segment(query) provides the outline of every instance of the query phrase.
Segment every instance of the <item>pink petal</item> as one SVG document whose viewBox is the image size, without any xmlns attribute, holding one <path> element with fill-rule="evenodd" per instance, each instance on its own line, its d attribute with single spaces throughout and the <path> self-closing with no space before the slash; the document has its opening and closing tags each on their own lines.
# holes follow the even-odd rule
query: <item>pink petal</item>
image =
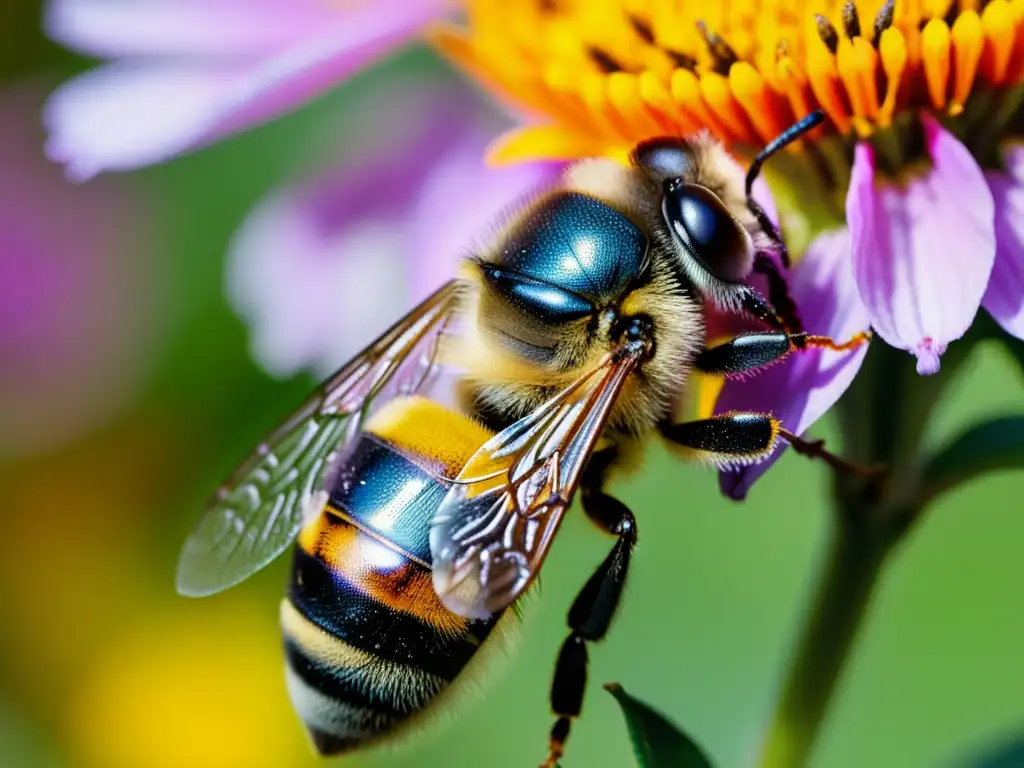
<svg viewBox="0 0 1024 768">
<path fill-rule="evenodd" d="M 482 248 L 502 215 L 515 202 L 555 181 L 564 166 L 556 163 L 526 163 L 496 168 L 487 166 L 483 160 L 485 148 L 497 132 L 480 132 L 467 136 L 440 160 L 421 190 L 413 217 L 412 232 L 414 257 L 409 265 L 414 300 L 422 299 L 454 273 L 460 260 L 473 251 Z"/>
<path fill-rule="evenodd" d="M 995 256 L 994 204 L 983 174 L 967 149 L 932 118 L 922 114 L 925 139 L 934 165 L 925 174 L 911 178 L 902 187 L 875 181 L 873 149 L 866 143 L 857 144 L 846 208 L 855 276 L 860 294 L 871 315 L 872 324 L 880 336 L 891 345 L 911 351 L 918 359 L 918 373 L 934 374 L 947 344 L 961 337 L 972 322 L 989 281 Z"/>
<path fill-rule="evenodd" d="M 284 377 L 308 368 L 323 376 L 347 359 L 399 317 L 405 303 L 405 234 L 387 218 L 368 218 L 353 222 L 330 235 L 318 231 L 301 204 L 301 197 L 284 192 L 260 204 L 252 213 L 232 244 L 228 278 L 230 299 L 251 327 L 252 356 L 271 374 Z"/>
<path fill-rule="evenodd" d="M 337 17 L 328 3 L 315 0 L 125 0 L 51 0 L 45 11 L 44 26 L 49 37 L 80 52 L 98 57 L 199 55 L 220 57 L 259 55 L 310 35 Z"/>
<path fill-rule="evenodd" d="M 778 227 L 779 223 L 778 212 L 772 195 L 770 189 L 763 176 L 759 176 L 755 181 L 752 188 L 752 196 L 757 203 L 759 203 L 772 222 Z"/>
<path fill-rule="evenodd" d="M 44 109 L 44 121 L 49 133 L 45 151 L 51 160 L 64 164 L 70 178 L 83 181 L 105 170 L 129 170 L 164 161 L 194 145 L 221 112 L 224 95 L 245 74 L 239 71 L 121 62 L 97 68 L 65 84 L 51 96 Z"/>
<path fill-rule="evenodd" d="M 799 435 L 803 433 L 834 404 L 849 386 L 860 367 L 867 350 L 867 344 L 854 350 L 840 353 L 818 349 L 792 353 L 782 362 L 743 380 L 731 379 L 726 382 L 715 406 L 715 413 L 742 410 L 772 413 L 785 428 Z M 841 342 L 868 328 L 869 316 L 859 297 L 849 262 L 849 233 L 844 229 L 821 235 L 811 244 L 793 271 L 790 280 L 791 293 L 802 314 L 808 334 L 827 335 Z M 786 446 L 781 440 L 774 453 L 762 463 L 719 474 L 722 491 L 736 499 L 743 499 L 752 485 L 782 453 Z"/>
<path fill-rule="evenodd" d="M 151 165 L 289 112 L 343 81 L 355 71 L 406 40 L 447 7 L 444 0 L 426 0 L 411 7 L 406 3 L 379 2 L 363 13 L 335 14 L 333 24 L 319 27 L 313 34 L 257 62 L 212 63 L 209 59 L 136 61 L 127 60 L 95 70 L 67 83 L 56 92 L 46 107 L 45 120 L 50 135 L 46 150 L 53 160 L 67 164 L 69 175 L 82 180 L 105 170 L 127 170 Z"/>
<path fill-rule="evenodd" d="M 159 347 L 159 300 L 164 294 L 158 278 L 164 254 L 153 230 L 149 197 L 126 179 L 104 179 L 88 189 L 73 185 L 41 154 L 36 116 L 46 94 L 22 88 L 0 90 L 0 396 L 0 458 L 54 449 L 96 427 L 133 405 Z"/>
<path fill-rule="evenodd" d="M 990 280 L 982 303 L 995 320 L 1009 333 L 1019 338 L 1024 338 L 1024 149 L 1018 147 L 1009 151 L 1006 156 L 1007 173 L 990 172 L 986 175 L 995 205 L 995 228 L 997 252 Z"/>
<path fill-rule="evenodd" d="M 462 159 L 470 145 L 478 158 L 489 139 L 505 124 L 470 91 L 453 83 L 406 75 L 382 81 L 377 89 L 348 105 L 353 117 L 330 135 L 332 149 L 342 147 L 342 154 L 326 172 L 279 191 L 254 210 L 233 241 L 229 258 L 228 286 L 231 302 L 252 328 L 254 357 L 271 372 L 279 376 L 310 368 L 324 374 L 351 356 L 422 297 L 421 262 L 437 261 L 438 268 L 426 270 L 438 281 L 452 275 L 458 251 L 430 256 L 424 251 L 442 247 L 435 238 L 460 229 L 473 214 L 464 204 L 466 196 L 481 190 L 481 178 L 465 180 L 473 185 L 458 198 L 430 198 L 425 188 L 444 194 L 430 179 L 435 167 L 449 168 L 452 154 Z M 430 242 L 423 243 L 415 211 L 427 205 L 431 221 Z M 370 130 L 357 119 L 365 114 Z"/>
</svg>

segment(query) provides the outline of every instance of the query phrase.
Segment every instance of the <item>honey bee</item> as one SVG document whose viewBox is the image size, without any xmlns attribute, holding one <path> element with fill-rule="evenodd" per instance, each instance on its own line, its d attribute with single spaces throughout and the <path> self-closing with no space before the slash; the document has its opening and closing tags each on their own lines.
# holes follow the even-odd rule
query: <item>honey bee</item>
<svg viewBox="0 0 1024 768">
<path fill-rule="evenodd" d="M 658 436 L 720 466 L 755 462 L 769 455 L 780 438 L 808 447 L 767 413 L 735 412 L 678 424 L 672 418 L 691 371 L 731 374 L 755 370 L 806 346 L 847 347 L 803 332 L 779 267 L 786 258 L 781 238 L 750 192 L 763 161 L 821 121 L 817 113 L 795 124 L 762 151 L 746 174 L 720 145 L 706 136 L 652 140 L 635 147 L 629 166 L 600 158 L 570 166 L 559 184 L 521 204 L 497 227 L 490 243 L 464 260 L 461 271 L 321 385 L 287 421 L 268 437 L 215 495 L 181 552 L 177 591 L 195 597 L 219 592 L 251 576 L 296 541 L 289 590 L 280 607 L 289 694 L 319 753 L 330 755 L 353 751 L 398 735 L 451 686 L 533 583 L 577 488 L 587 517 L 616 539 L 611 551 L 583 587 L 568 613 L 569 633 L 557 659 L 551 693 L 554 721 L 545 766 L 557 762 L 584 699 L 588 643 L 603 639 L 616 612 L 638 530 L 633 513 L 606 489 L 608 476 Z M 705 301 L 768 326 L 707 350 L 703 314 Z M 454 407 L 425 396 L 443 369 L 456 371 Z M 745 281 L 755 270 L 765 273 L 770 287 L 765 297 Z"/>
</svg>

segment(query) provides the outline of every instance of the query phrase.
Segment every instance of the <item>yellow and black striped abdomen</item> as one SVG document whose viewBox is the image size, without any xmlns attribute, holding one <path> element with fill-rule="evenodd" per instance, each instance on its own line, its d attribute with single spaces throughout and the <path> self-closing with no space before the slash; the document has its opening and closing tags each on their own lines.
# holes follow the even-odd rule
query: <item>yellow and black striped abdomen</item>
<svg viewBox="0 0 1024 768">
<path fill-rule="evenodd" d="M 296 547 L 289 595 L 281 607 L 289 687 L 293 703 L 323 755 L 351 750 L 390 734 L 423 709 L 459 674 L 498 620 L 470 621 L 445 609 L 433 589 L 430 569 L 429 530 L 433 515 L 457 472 L 490 434 L 469 419 L 422 398 L 400 398 L 384 407 L 347 449 L 328 488 L 329 502 L 319 516 L 301 531 Z"/>
</svg>

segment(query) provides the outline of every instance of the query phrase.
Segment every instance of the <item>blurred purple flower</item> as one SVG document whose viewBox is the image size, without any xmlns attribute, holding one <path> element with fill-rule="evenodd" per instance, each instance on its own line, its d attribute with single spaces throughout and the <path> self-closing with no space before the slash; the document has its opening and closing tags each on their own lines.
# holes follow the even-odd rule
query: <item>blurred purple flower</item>
<svg viewBox="0 0 1024 768">
<path fill-rule="evenodd" d="M 452 7 L 449 0 L 145 0 L 50 0 L 44 23 L 51 38 L 79 52 L 113 60 L 61 86 L 45 107 L 48 156 L 66 165 L 69 176 L 81 181 L 103 171 L 135 169 L 163 161 L 288 112 L 319 95 L 412 37 L 426 24 Z"/>
<path fill-rule="evenodd" d="M 984 304 L 1009 331 L 1020 335 L 1023 263 L 1017 226 L 1010 216 L 1016 203 L 1012 174 L 988 180 L 966 147 L 929 115 L 922 113 L 921 120 L 931 167 L 896 184 L 875 179 L 874 150 L 866 143 L 857 144 L 846 206 L 854 275 L 861 296 L 870 314 L 872 326 L 887 343 L 915 354 L 919 374 L 933 374 L 939 370 L 939 359 L 949 343 L 961 337 L 971 325 L 992 278 L 1009 280 L 994 287 Z M 989 185 L 1000 195 L 1000 251 L 1000 270 L 993 272 L 997 246 L 996 211 Z"/>
<path fill-rule="evenodd" d="M 146 352 L 153 342 L 153 284 L 149 259 L 138 256 L 153 250 L 145 235 L 148 217 L 138 191 L 119 183 L 102 182 L 86 191 L 71 184 L 42 156 L 36 119 L 43 92 L 25 88 L 0 92 L 0 362 L 0 455 L 24 454 L 51 448 L 104 420 L 128 404 L 145 370 Z"/>
<path fill-rule="evenodd" d="M 560 167 L 535 163 L 498 169 L 486 167 L 482 158 L 488 141 L 508 123 L 458 82 L 406 76 L 383 82 L 362 102 L 348 104 L 347 115 L 371 114 L 373 130 L 361 130 L 350 121 L 331 139 L 342 151 L 328 169 L 271 194 L 251 214 L 231 244 L 227 277 L 229 299 L 251 327 L 254 358 L 275 376 L 310 370 L 322 375 L 334 369 L 455 272 L 459 260 L 493 225 L 494 218 L 519 196 L 553 178 Z"/>
<path fill-rule="evenodd" d="M 780 363 L 745 379 L 731 379 L 726 382 L 715 405 L 714 413 L 723 413 L 732 410 L 750 410 L 773 413 L 789 431 L 801 435 L 834 404 L 850 385 L 862 364 L 867 348 L 866 344 L 854 350 L 843 352 L 814 349 L 792 353 Z M 790 273 L 790 291 L 809 333 L 829 336 L 843 342 L 869 327 L 869 314 L 859 298 L 848 258 L 850 237 L 848 230 L 842 229 L 819 235 Z M 752 485 L 779 457 L 787 445 L 781 440 L 773 454 L 763 462 L 734 471 L 722 471 L 719 477 L 722 491 L 734 499 L 743 499 Z"/>
</svg>

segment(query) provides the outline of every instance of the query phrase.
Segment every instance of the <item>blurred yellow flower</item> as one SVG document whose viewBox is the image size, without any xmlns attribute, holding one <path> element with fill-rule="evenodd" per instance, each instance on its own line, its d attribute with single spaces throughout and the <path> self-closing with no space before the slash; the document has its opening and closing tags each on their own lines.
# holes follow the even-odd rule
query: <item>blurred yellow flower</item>
<svg viewBox="0 0 1024 768">
<path fill-rule="evenodd" d="M 128 425 L 111 426 L 103 434 L 72 444 L 55 453 L 34 457 L 0 469 L 0 506 L 6 514 L 4 534 L 0 539 L 0 603 L 4 608 L 4 634 L 10 652 L 8 688 L 42 716 L 50 711 L 55 692 L 75 684 L 84 660 L 106 642 L 113 623 L 126 620 L 146 605 L 152 582 L 160 578 L 153 571 L 154 558 L 146 543 L 146 531 L 167 495 L 167 478 L 175 477 L 178 436 L 160 421 L 140 420 Z M 74 643 L 68 642 L 68 628 L 73 628 Z M 166 590 L 167 575 L 157 586 Z"/>
<path fill-rule="evenodd" d="M 260 601 L 250 606 L 218 600 L 182 602 L 176 609 L 115 634 L 91 668 L 81 688 L 70 698 L 66 715 L 71 751 L 81 764 L 111 768 L 274 768 L 313 764 L 312 751 L 291 709 L 285 689 L 279 635 L 274 612 Z"/>
</svg>

